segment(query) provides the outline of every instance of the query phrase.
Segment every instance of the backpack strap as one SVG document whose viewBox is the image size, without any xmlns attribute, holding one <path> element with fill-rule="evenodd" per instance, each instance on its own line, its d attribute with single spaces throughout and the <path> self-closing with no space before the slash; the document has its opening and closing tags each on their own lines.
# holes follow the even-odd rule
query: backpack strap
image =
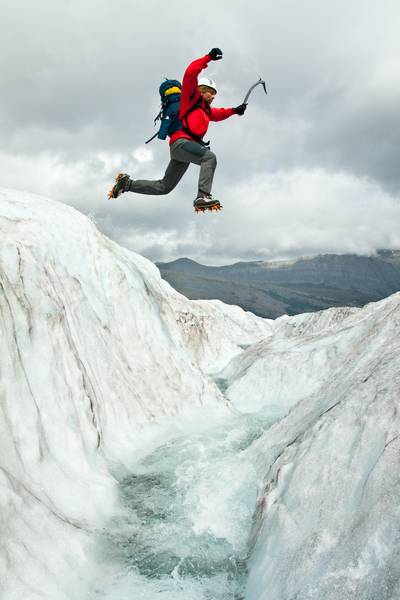
<svg viewBox="0 0 400 600">
<path fill-rule="evenodd" d="M 186 112 L 181 119 L 182 123 L 182 130 L 189 135 L 195 141 L 204 147 L 209 148 L 210 144 L 210 141 L 206 142 L 201 138 L 195 134 L 190 130 L 187 118 L 189 114 L 195 110 L 199 109 L 203 110 L 206 114 L 210 115 L 211 110 L 208 106 L 208 110 L 203 104 L 201 94 L 196 101 Z"/>
<path fill-rule="evenodd" d="M 153 136 L 146 141 L 145 140 L 145 144 L 147 144 L 157 137 L 159 132 L 158 130 Z"/>
</svg>

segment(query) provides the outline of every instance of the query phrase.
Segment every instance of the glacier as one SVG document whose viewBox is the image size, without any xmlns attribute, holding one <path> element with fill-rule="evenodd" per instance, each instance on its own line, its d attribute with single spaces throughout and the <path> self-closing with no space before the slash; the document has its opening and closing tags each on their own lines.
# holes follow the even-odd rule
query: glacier
<svg viewBox="0 0 400 600">
<path fill-rule="evenodd" d="M 247 450 L 253 454 L 261 484 L 252 536 L 249 578 L 247 584 L 248 598 L 266 599 L 323 598 L 329 600 L 348 599 L 379 600 L 400 598 L 399 545 L 399 473 L 400 427 L 398 411 L 400 395 L 400 294 L 361 309 L 332 309 L 286 322 L 287 331 L 268 342 L 259 342 L 231 362 L 223 373 L 228 380 L 227 396 L 244 410 L 254 411 L 268 407 L 284 415 Z M 268 386 L 259 386 L 262 381 L 268 382 Z"/>
<path fill-rule="evenodd" d="M 116 244 L 98 231 L 96 224 L 71 207 L 25 192 L 0 189 L 0 332 L 1 355 L 0 370 L 0 597 L 5 600 L 45 600 L 153 598 L 277 600 L 338 599 L 380 600 L 400 598 L 398 505 L 400 293 L 361 309 L 338 308 L 270 321 L 216 301 L 189 301 L 163 281 L 157 268 L 148 260 Z"/>
</svg>

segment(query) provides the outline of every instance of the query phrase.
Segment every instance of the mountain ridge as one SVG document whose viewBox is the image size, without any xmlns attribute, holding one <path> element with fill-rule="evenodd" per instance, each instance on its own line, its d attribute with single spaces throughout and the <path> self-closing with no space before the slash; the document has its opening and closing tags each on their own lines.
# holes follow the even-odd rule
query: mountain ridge
<svg viewBox="0 0 400 600">
<path fill-rule="evenodd" d="M 203 265 L 186 257 L 167 263 L 156 263 L 163 277 L 170 285 L 190 299 L 219 299 L 229 304 L 235 304 L 262 317 L 275 318 L 284 314 L 291 315 L 345 305 L 361 307 L 369 302 L 377 301 L 400 290 L 400 251 L 389 251 L 381 250 L 374 256 L 366 256 L 351 254 L 323 254 L 312 257 L 302 257 L 293 261 L 260 261 L 238 262 L 230 265 L 216 266 Z"/>
</svg>

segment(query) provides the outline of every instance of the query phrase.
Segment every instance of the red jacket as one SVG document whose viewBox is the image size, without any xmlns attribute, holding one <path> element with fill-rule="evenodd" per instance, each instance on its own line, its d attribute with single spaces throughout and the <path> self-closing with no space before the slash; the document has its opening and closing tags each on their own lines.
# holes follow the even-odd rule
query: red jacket
<svg viewBox="0 0 400 600">
<path fill-rule="evenodd" d="M 201 96 L 198 86 L 198 76 L 200 72 L 208 66 L 210 59 L 209 54 L 194 61 L 187 68 L 183 77 L 179 117 L 182 119 L 190 108 L 197 102 Z M 198 137 L 203 138 L 207 131 L 208 127 L 210 121 L 220 121 L 226 119 L 236 113 L 233 108 L 211 108 L 203 99 L 201 102 L 203 108 L 195 108 L 184 120 L 184 126 L 186 127 Z M 189 134 L 182 130 L 177 130 L 170 138 L 170 145 L 178 139 L 183 138 L 192 139 Z"/>
</svg>

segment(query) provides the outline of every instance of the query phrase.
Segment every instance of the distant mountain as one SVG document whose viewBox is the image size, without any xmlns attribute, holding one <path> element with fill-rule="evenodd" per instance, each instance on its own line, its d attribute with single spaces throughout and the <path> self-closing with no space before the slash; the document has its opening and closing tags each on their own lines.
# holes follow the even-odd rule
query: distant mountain
<svg viewBox="0 0 400 600">
<path fill-rule="evenodd" d="M 386 262 L 390 263 L 399 268 L 400 268 L 400 250 L 379 250 L 378 252 L 378 256 Z"/>
<path fill-rule="evenodd" d="M 382 250 L 375 256 L 368 256 L 327 254 L 309 258 L 303 258 L 291 261 L 265 262 L 260 261 L 240 262 L 230 265 L 218 267 L 205 266 L 186 258 L 167 263 L 157 263 L 163 278 L 176 289 L 190 299 L 219 299 L 228 304 L 235 304 L 260 316 L 274 318 L 284 314 L 292 315 L 304 312 L 310 312 L 334 306 L 362 306 L 369 302 L 379 300 L 395 292 L 400 290 L 400 251 L 390 251 Z"/>
</svg>

